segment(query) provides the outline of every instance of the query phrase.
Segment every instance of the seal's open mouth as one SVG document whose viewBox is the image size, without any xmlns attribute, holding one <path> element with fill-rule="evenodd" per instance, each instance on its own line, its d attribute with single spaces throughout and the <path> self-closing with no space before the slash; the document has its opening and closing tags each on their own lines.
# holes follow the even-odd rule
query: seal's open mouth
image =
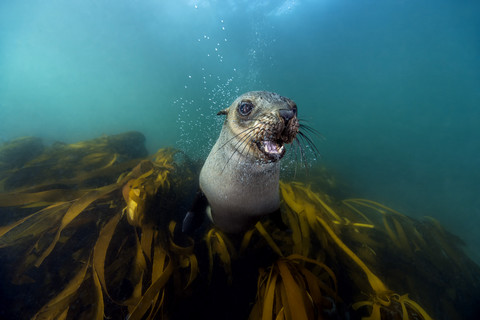
<svg viewBox="0 0 480 320">
<path fill-rule="evenodd" d="M 284 155 L 286 151 L 282 140 L 273 141 L 269 140 L 261 140 L 263 141 L 258 141 L 256 144 L 258 148 L 269 160 L 273 161 L 277 161 L 281 159 Z"/>
</svg>

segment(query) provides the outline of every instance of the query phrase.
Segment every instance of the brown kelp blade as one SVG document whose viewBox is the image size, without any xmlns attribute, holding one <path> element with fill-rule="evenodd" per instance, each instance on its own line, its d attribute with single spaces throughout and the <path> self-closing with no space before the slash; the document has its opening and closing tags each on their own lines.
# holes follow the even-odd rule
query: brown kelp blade
<svg viewBox="0 0 480 320">
<path fill-rule="evenodd" d="M 79 199 L 73 202 L 63 217 L 60 225 L 57 231 L 54 239 L 51 244 L 44 252 L 39 258 L 35 264 L 37 267 L 42 264 L 45 258 L 51 253 L 59 239 L 62 231 L 79 215 L 90 205 L 95 201 L 101 198 L 114 190 L 118 189 L 118 185 L 114 184 L 115 185 L 106 186 L 90 192 L 86 194 Z"/>
<path fill-rule="evenodd" d="M 32 319 L 49 319 L 66 318 L 66 313 L 68 313 L 69 306 L 71 302 L 74 298 L 76 293 L 84 281 L 90 264 L 89 260 L 77 273 L 61 292 L 47 303 Z"/>
<path fill-rule="evenodd" d="M 336 287 L 330 287 L 331 283 L 336 283 L 335 277 L 330 269 L 324 265 L 313 260 L 297 255 L 291 255 L 291 256 L 279 259 L 270 267 L 268 272 L 261 273 L 258 284 L 257 301 L 250 315 L 250 319 L 260 319 L 264 320 L 277 319 L 313 319 L 321 313 L 326 301 L 330 301 L 325 297 L 337 291 Z M 331 278 L 333 282 L 325 283 L 300 263 L 305 262 L 319 264 L 328 274 Z"/>
</svg>

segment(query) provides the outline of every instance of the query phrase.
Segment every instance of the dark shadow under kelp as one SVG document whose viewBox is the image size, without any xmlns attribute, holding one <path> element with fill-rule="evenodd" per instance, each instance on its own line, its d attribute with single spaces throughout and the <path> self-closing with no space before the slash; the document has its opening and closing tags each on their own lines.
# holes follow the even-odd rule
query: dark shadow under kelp
<svg viewBox="0 0 480 320">
<path fill-rule="evenodd" d="M 60 144 L 45 148 L 36 138 L 23 138 L 0 147 L 0 270 L 1 318 L 70 319 L 165 319 L 211 318 L 216 319 L 344 319 L 447 319 L 474 318 L 480 295 L 479 268 L 462 252 L 460 239 L 448 233 L 435 219 L 415 220 L 375 202 L 363 199 L 339 200 L 330 196 L 333 183 L 324 169 L 317 175 L 322 193 L 301 182 L 281 182 L 282 207 L 277 217 L 267 217 L 243 235 L 226 235 L 206 221 L 192 239 L 179 232 L 178 222 L 182 220 L 196 190 L 198 166 L 180 151 L 170 148 L 162 149 L 147 158 L 143 134 L 132 132 L 73 144 Z"/>
</svg>

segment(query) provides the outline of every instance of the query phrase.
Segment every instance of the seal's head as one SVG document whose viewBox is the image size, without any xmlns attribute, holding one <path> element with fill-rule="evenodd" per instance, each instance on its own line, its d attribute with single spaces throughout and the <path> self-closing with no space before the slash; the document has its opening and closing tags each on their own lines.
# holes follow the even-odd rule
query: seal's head
<svg viewBox="0 0 480 320">
<path fill-rule="evenodd" d="M 292 142 L 299 131 L 299 123 L 297 117 L 297 107 L 293 100 L 281 96 L 275 93 L 263 91 L 254 91 L 243 94 L 239 97 L 227 108 L 217 113 L 226 115 L 224 129 L 230 130 L 230 135 L 235 138 L 228 142 L 233 144 L 236 151 L 246 155 L 253 156 L 260 162 L 275 162 L 281 159 L 284 155 L 286 150 L 284 145 Z"/>
</svg>

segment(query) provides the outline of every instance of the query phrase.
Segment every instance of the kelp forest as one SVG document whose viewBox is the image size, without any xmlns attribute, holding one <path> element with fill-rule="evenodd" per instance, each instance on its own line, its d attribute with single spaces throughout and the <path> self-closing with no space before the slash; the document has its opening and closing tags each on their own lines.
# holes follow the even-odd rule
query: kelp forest
<svg viewBox="0 0 480 320">
<path fill-rule="evenodd" d="M 279 212 L 264 218 L 241 236 L 222 233 L 207 219 L 192 237 L 181 233 L 181 223 L 195 195 L 201 164 L 180 150 L 164 148 L 148 156 L 142 133 L 128 132 L 72 144 L 56 143 L 46 147 L 39 138 L 29 137 L 16 139 L 0 146 L 0 285 L 1 300 L 0 319 L 263 319 L 338 319 L 391 320 L 474 319 L 480 303 L 480 269 L 463 251 L 461 239 L 450 233 L 434 218 L 415 219 L 372 200 L 344 197 L 332 174 L 325 168 L 312 168 L 305 179 L 283 177 L 280 186 L 282 204 Z"/>
</svg>

